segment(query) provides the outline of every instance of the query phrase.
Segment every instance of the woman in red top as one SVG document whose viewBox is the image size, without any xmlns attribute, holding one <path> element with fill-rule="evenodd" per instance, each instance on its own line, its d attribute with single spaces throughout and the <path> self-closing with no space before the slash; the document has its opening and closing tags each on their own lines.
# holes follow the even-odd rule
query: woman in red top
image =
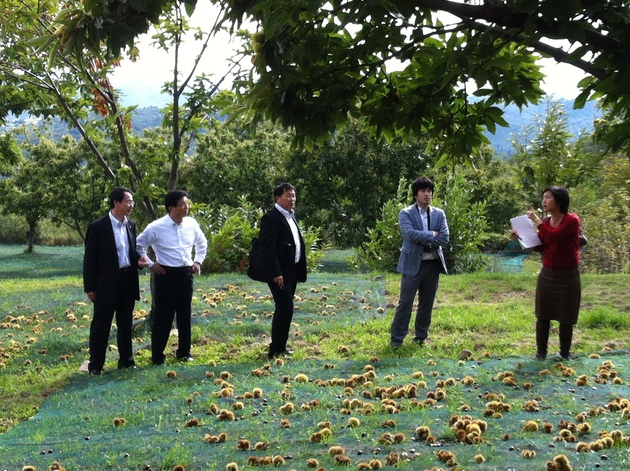
<svg viewBox="0 0 630 471">
<path fill-rule="evenodd" d="M 579 247 L 580 221 L 578 216 L 568 211 L 570 199 L 567 189 L 558 185 L 543 189 L 542 210 L 550 215 L 541 219 L 537 216 L 534 210 L 530 210 L 527 214 L 537 228 L 539 237 L 543 244 L 536 249 L 543 252 L 542 267 L 537 280 L 535 304 L 537 359 L 542 360 L 546 359 L 551 319 L 559 322 L 559 333 L 560 355 L 563 359 L 569 359 L 572 339 L 573 327 L 577 322 L 581 298 L 581 281 L 578 269 L 579 261 Z"/>
</svg>

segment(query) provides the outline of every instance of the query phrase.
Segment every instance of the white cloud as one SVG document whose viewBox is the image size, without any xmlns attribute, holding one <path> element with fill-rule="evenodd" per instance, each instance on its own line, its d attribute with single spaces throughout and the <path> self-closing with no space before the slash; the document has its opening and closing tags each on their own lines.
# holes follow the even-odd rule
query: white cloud
<svg viewBox="0 0 630 471">
<path fill-rule="evenodd" d="M 124 105 L 155 106 L 163 107 L 169 100 L 169 95 L 159 94 L 164 84 L 173 80 L 174 60 L 174 54 L 158 48 L 151 37 L 157 32 L 152 28 L 150 32 L 140 37 L 137 44 L 140 52 L 138 60 L 133 62 L 126 58 L 121 61 L 121 65 L 115 69 L 111 80 L 114 87 L 122 91 Z M 218 80 L 227 73 L 229 66 L 227 59 L 232 55 L 238 44 L 231 40 L 227 33 L 223 33 L 211 38 L 207 49 L 204 53 L 197 69 L 198 72 L 213 76 L 213 80 Z M 180 48 L 179 66 L 180 78 L 189 74 L 201 49 L 201 41 L 195 41 L 191 38 L 185 41 L 184 46 Z M 203 25 L 206 30 L 208 23 L 213 22 L 216 17 L 216 8 L 208 2 L 200 2 L 189 20 L 190 26 Z M 225 82 L 230 85 L 231 81 Z"/>
<path fill-rule="evenodd" d="M 542 87 L 545 92 L 556 99 L 563 98 L 569 100 L 573 100 L 578 96 L 580 92 L 577 86 L 580 80 L 587 76 L 580 68 L 563 63 L 558 63 L 554 60 L 545 58 L 540 61 L 543 66 L 543 73 L 547 76 L 544 80 Z"/>
</svg>

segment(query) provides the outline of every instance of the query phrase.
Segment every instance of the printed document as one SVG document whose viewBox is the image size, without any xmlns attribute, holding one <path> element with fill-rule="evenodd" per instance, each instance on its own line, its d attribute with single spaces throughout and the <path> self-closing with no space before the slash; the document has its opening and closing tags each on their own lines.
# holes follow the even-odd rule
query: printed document
<svg viewBox="0 0 630 471">
<path fill-rule="evenodd" d="M 520 245 L 524 248 L 529 248 L 541 245 L 542 243 L 538 236 L 538 235 L 532 221 L 525 215 L 515 217 L 510 219 L 512 229 L 518 232 L 519 238 L 518 238 Z"/>
</svg>

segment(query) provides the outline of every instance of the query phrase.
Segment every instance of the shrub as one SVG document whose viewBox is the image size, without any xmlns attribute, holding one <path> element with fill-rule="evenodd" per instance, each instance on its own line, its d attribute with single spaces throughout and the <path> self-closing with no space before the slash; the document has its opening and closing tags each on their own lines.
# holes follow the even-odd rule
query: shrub
<svg viewBox="0 0 630 471">
<path fill-rule="evenodd" d="M 311 273 L 317 273 L 322 266 L 322 260 L 324 256 L 324 252 L 321 250 L 327 247 L 321 247 L 321 228 L 306 227 L 301 229 L 301 232 L 305 243 L 307 263 L 307 270 Z"/>
<path fill-rule="evenodd" d="M 28 225 L 23 217 L 19 217 L 14 215 L 3 215 L 0 219 L 0 243 L 5 244 L 25 244 L 27 238 L 26 234 L 28 230 Z"/>
<path fill-rule="evenodd" d="M 208 252 L 203 267 L 204 271 L 212 273 L 216 272 L 245 271 L 247 267 L 247 256 L 250 249 L 252 240 L 258 233 L 258 224 L 262 215 L 263 211 L 250 203 L 242 196 L 237 207 L 231 207 L 223 205 L 217 208 L 206 205 L 196 208 L 195 216 L 203 229 L 208 240 Z"/>
<path fill-rule="evenodd" d="M 460 273 L 471 273 L 485 268 L 487 261 L 480 253 L 487 236 L 488 228 L 486 217 L 486 201 L 480 201 L 471 203 L 473 195 L 469 182 L 460 173 L 447 178 L 445 196 L 442 203 L 437 202 L 436 206 L 440 207 L 445 211 L 449 227 L 450 237 L 449 245 L 445 250 L 445 256 L 449 265 L 449 273 L 455 274 Z"/>
<path fill-rule="evenodd" d="M 397 191 L 396 197 L 384 204 L 381 213 L 381 218 L 377 220 L 374 228 L 368 228 L 366 240 L 357 250 L 350 263 L 357 269 L 365 266 L 374 271 L 394 271 L 399 257 L 402 240 L 398 220 L 400 211 L 406 206 L 406 202 L 412 198 L 409 185 L 401 178 Z"/>
<path fill-rule="evenodd" d="M 485 201 L 471 203 L 472 194 L 468 184 L 462 175 L 447 178 L 444 201 L 434 204 L 445 211 L 450 233 L 450 241 L 444 252 L 451 273 L 468 273 L 484 269 L 488 261 L 479 253 L 487 233 L 487 222 L 485 217 L 486 205 Z M 412 200 L 408 183 L 401 179 L 395 198 L 387 202 L 383 207 L 381 217 L 376 223 L 375 227 L 368 230 L 366 242 L 359 247 L 352 263 L 357 269 L 363 265 L 378 271 L 394 271 L 399 257 L 402 240 L 398 222 L 399 211 L 406 206 L 407 202 Z"/>
<path fill-rule="evenodd" d="M 514 247 L 513 241 L 508 234 L 504 233 L 491 233 L 486 234 L 486 235 L 482 249 L 483 253 L 498 253 L 506 251 L 513 251 L 512 247 Z M 517 242 L 518 248 L 520 252 L 520 247 Z"/>
<path fill-rule="evenodd" d="M 62 246 L 81 245 L 83 242 L 78 233 L 73 229 L 55 223 L 47 219 L 42 219 L 37 226 L 35 232 L 35 243 L 39 245 L 54 246 Z M 26 245 L 28 226 L 24 217 L 13 215 L 3 215 L 0 219 L 0 243 L 5 244 L 15 244 Z"/>
<path fill-rule="evenodd" d="M 259 222 L 264 212 L 261 208 L 256 208 L 242 196 L 237 207 L 223 206 L 216 208 L 206 205 L 195 207 L 195 215 L 208 239 L 208 252 L 204 262 L 203 271 L 211 273 L 237 271 L 246 272 L 248 265 L 248 254 L 251 248 L 253 238 L 258 236 L 259 230 Z M 323 254 L 319 248 L 320 228 L 302 228 L 301 232 L 305 242 L 308 270 L 315 273 L 321 266 L 321 261 Z"/>
<path fill-rule="evenodd" d="M 589 240 L 588 244 L 581 253 L 582 270 L 594 273 L 630 273 L 630 197 L 621 192 L 617 194 L 610 194 L 593 203 L 586 205 L 580 215 L 582 220 L 582 227 Z"/>
<path fill-rule="evenodd" d="M 77 231 L 65 225 L 53 222 L 48 219 L 44 219 L 40 223 L 36 232 L 36 240 L 37 244 L 52 246 L 65 246 L 82 245 L 84 242 Z"/>
</svg>

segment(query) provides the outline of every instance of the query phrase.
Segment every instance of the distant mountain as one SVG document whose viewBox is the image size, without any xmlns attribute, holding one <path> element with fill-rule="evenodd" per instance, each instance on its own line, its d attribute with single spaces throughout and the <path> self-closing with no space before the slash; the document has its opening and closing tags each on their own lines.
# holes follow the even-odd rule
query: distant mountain
<svg viewBox="0 0 630 471">
<path fill-rule="evenodd" d="M 531 105 L 520 112 L 516 105 L 511 105 L 505 108 L 504 118 L 510 125 L 506 128 L 497 126 L 496 132 L 494 135 L 488 132 L 485 133 L 491 143 L 495 155 L 502 156 L 512 155 L 515 152 L 510 142 L 513 135 L 519 135 L 528 126 L 536 123 L 537 119 L 545 118 L 547 105 L 544 101 L 536 106 Z M 568 120 L 569 132 L 576 138 L 582 133 L 589 133 L 593 131 L 593 122 L 602 115 L 601 111 L 597 109 L 595 102 L 587 102 L 583 109 L 573 109 L 573 101 L 563 100 L 557 100 L 565 106 L 565 111 L 568 116 Z"/>
<path fill-rule="evenodd" d="M 12 130 L 22 126 L 33 127 L 38 127 L 47 126 L 47 130 L 50 134 L 53 140 L 57 140 L 64 136 L 69 134 L 77 140 L 81 138 L 80 134 L 74 127 L 70 127 L 58 117 L 51 118 L 50 123 L 45 124 L 43 119 L 30 116 L 26 112 L 18 116 L 12 116 L 8 118 L 4 126 L 0 126 L 0 131 Z M 132 122 L 132 129 L 134 133 L 140 134 L 146 128 L 153 128 L 161 125 L 162 121 L 162 115 L 160 109 L 154 105 L 150 107 L 136 109 L 133 113 Z M 18 141 L 21 139 L 18 135 Z"/>
<path fill-rule="evenodd" d="M 485 132 L 497 156 L 508 156 L 514 153 L 510 140 L 514 134 L 520 134 L 524 128 L 535 123 L 537 119 L 545 118 L 547 103 L 542 103 L 536 106 L 529 106 L 521 111 L 514 105 L 506 106 L 504 117 L 509 124 L 509 128 L 497 127 L 495 135 Z M 601 111 L 597 110 L 594 102 L 588 102 L 583 109 L 573 110 L 573 101 L 558 100 L 564 104 L 568 118 L 569 130 L 576 137 L 583 132 L 592 132 L 594 120 L 601 116 Z M 136 109 L 133 113 L 132 128 L 134 132 L 140 134 L 144 129 L 160 126 L 162 122 L 162 114 L 157 106 Z M 24 114 L 18 117 L 11 118 L 0 130 L 12 129 L 21 125 L 41 126 L 42 120 Z M 66 134 L 70 134 L 77 139 L 81 138 L 75 129 L 68 129 L 67 125 L 57 118 L 52 120 L 52 127 L 49 128 L 53 138 L 57 139 Z"/>
</svg>

